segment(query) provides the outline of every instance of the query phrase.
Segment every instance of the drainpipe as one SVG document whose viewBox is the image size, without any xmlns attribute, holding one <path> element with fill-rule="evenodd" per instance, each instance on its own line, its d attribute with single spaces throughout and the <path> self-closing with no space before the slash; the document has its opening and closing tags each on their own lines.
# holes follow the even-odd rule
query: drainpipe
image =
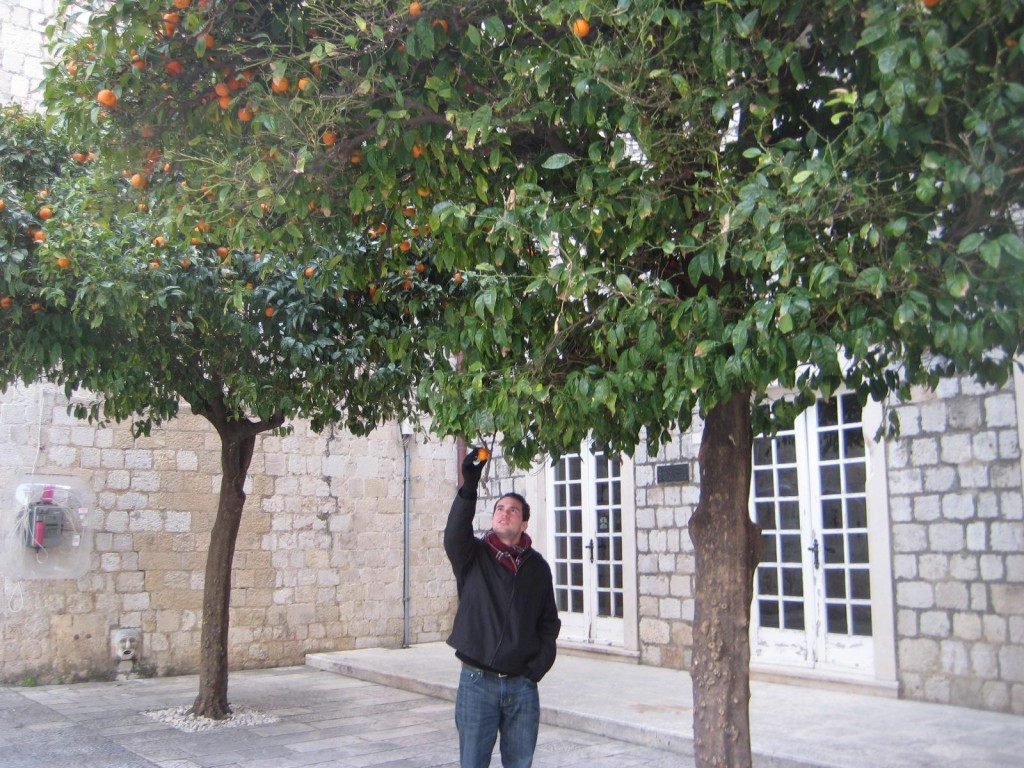
<svg viewBox="0 0 1024 768">
<path fill-rule="evenodd" d="M 403 477 L 403 596 L 403 617 L 402 648 L 409 648 L 411 587 L 410 568 L 411 477 L 411 459 L 410 444 L 412 433 L 412 426 L 407 422 L 403 421 L 400 426 L 404 460 Z"/>
</svg>

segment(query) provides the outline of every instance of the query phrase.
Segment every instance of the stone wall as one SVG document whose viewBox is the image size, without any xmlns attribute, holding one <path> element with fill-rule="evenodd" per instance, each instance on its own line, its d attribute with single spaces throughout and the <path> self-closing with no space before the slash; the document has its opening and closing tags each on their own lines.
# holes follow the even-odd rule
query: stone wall
<svg viewBox="0 0 1024 768">
<path fill-rule="evenodd" d="M 41 100 L 38 88 L 42 80 L 44 64 L 46 60 L 43 34 L 47 25 L 54 16 L 57 0 L 4 0 L 0 5 L 0 102 L 15 101 L 26 107 L 38 107 Z"/>
<path fill-rule="evenodd" d="M 899 406 L 901 436 L 885 445 L 896 631 L 896 673 L 901 696 L 939 703 L 1024 714 L 1024 511 L 1019 409 L 1021 400 L 1012 385 L 996 390 L 958 379 L 944 381 L 935 393 L 920 392 L 910 404 Z M 698 421 L 690 431 L 677 436 L 654 457 L 639 449 L 635 458 L 640 655 L 642 663 L 686 669 L 691 665 L 693 604 L 693 555 L 687 525 L 699 498 L 698 456 L 701 425 Z M 691 482 L 659 486 L 655 481 L 655 466 L 666 463 L 689 463 Z M 872 557 L 890 555 L 872 550 Z"/>
<path fill-rule="evenodd" d="M 888 458 L 900 682 L 904 694 L 909 698 L 1024 714 L 1024 505 L 1022 491 L 1020 435 L 1014 390 L 982 388 L 968 380 L 952 380 L 900 410 L 903 437 L 891 445 Z"/>
<path fill-rule="evenodd" d="M 49 386 L 16 387 L 0 398 L 0 488 L 6 489 L 27 474 L 77 477 L 95 493 L 93 553 L 88 573 L 76 580 L 3 577 L 3 603 L 0 607 L 0 682 L 94 679 L 113 676 L 117 662 L 109 648 L 114 629 L 136 628 L 142 631 L 142 653 L 134 672 L 160 675 L 194 671 L 197 665 L 206 551 L 217 500 L 220 475 L 219 438 L 205 420 L 184 414 L 141 440 L 132 439 L 128 424 L 96 429 L 67 415 L 65 398 Z M 403 495 L 404 449 L 398 425 L 385 426 L 366 439 L 339 432 L 316 435 L 300 422 L 290 436 L 264 436 L 257 441 L 234 562 L 231 603 L 230 662 L 233 668 L 301 664 L 305 653 L 370 646 L 399 646 L 403 638 Z M 455 480 L 454 446 L 414 437 L 409 441 L 411 475 L 410 641 L 423 642 L 442 640 L 453 616 L 454 582 L 441 549 L 441 533 Z"/>
<path fill-rule="evenodd" d="M 655 455 L 649 455 L 644 444 L 640 445 L 634 458 L 636 493 L 636 522 L 639 638 L 641 663 L 689 670 L 692 658 L 694 603 L 694 554 L 687 526 L 699 499 L 699 468 L 697 462 L 703 422 L 697 417 L 688 432 L 678 434 Z M 685 483 L 657 484 L 656 467 L 665 463 L 689 465 L 690 481 Z"/>
</svg>

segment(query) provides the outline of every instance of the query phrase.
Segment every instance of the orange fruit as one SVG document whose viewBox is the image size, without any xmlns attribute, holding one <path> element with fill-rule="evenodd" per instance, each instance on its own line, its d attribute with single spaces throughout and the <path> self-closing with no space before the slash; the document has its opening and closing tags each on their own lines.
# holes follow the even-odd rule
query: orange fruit
<svg viewBox="0 0 1024 768">
<path fill-rule="evenodd" d="M 155 259 L 154 259 L 149 262 L 149 267 L 152 269 L 158 269 L 161 265 L 159 260 Z"/>
<path fill-rule="evenodd" d="M 99 104 L 105 107 L 112 108 L 116 106 L 118 100 L 116 95 L 111 89 L 102 89 L 96 94 L 96 99 Z"/>
<path fill-rule="evenodd" d="M 216 249 L 216 253 L 222 260 L 227 258 L 229 254 L 229 250 L 226 246 L 221 246 Z"/>
<path fill-rule="evenodd" d="M 174 60 L 170 60 L 165 67 L 166 73 L 171 76 L 176 76 L 183 71 L 183 66 L 180 61 Z"/>
<path fill-rule="evenodd" d="M 590 31 L 590 24 L 585 18 L 578 18 L 573 21 L 572 30 L 575 35 L 580 38 L 586 37 Z"/>
<path fill-rule="evenodd" d="M 413 17 L 419 17 L 422 13 L 422 6 L 420 2 L 412 2 L 409 7 L 409 15 Z"/>
<path fill-rule="evenodd" d="M 311 266 L 307 266 L 304 271 L 305 278 L 312 278 L 315 272 L 314 268 Z"/>
<path fill-rule="evenodd" d="M 422 263 L 417 263 L 415 268 L 417 272 L 422 274 L 425 270 L 426 268 L 424 264 Z"/>
<path fill-rule="evenodd" d="M 223 82 L 219 82 L 214 86 L 214 91 L 218 97 L 228 96 L 230 92 L 230 88 L 227 83 Z"/>
<path fill-rule="evenodd" d="M 311 83 L 310 79 L 306 77 L 302 77 L 297 81 L 297 85 L 300 90 L 306 90 Z"/>
<path fill-rule="evenodd" d="M 130 182 L 131 186 L 137 189 L 145 189 L 148 185 L 148 180 L 142 174 L 136 173 L 130 177 Z"/>
<path fill-rule="evenodd" d="M 32 234 L 33 240 L 37 242 L 42 242 L 47 239 L 47 235 L 45 231 L 41 230 L 35 230 Z"/>
<path fill-rule="evenodd" d="M 186 269 L 190 267 L 191 263 L 189 259 L 185 258 L 186 259 L 182 259 L 179 263 L 182 268 Z"/>
<path fill-rule="evenodd" d="M 275 310 L 273 306 L 268 306 L 264 311 L 265 316 L 269 318 L 270 317 L 271 317 L 275 314 Z"/>
<path fill-rule="evenodd" d="M 68 63 L 67 70 L 68 74 L 73 76 L 77 73 L 78 67 L 78 63 L 73 61 Z"/>
<path fill-rule="evenodd" d="M 155 246 L 160 247 L 164 247 L 167 245 L 167 241 L 165 237 L 161 236 L 157 236 L 153 238 L 152 243 Z"/>
<path fill-rule="evenodd" d="M 411 151 L 414 158 L 420 158 L 424 154 L 424 150 L 418 144 L 414 144 Z"/>
<path fill-rule="evenodd" d="M 289 90 L 290 84 L 287 78 L 283 77 L 273 77 L 271 84 L 271 88 L 274 93 L 285 93 Z"/>
<path fill-rule="evenodd" d="M 407 279 L 405 281 L 404 279 L 402 286 L 404 290 L 408 290 L 412 287 L 412 283 L 411 280 Z"/>
<path fill-rule="evenodd" d="M 66 257 L 59 257 L 56 261 L 57 266 L 62 269 L 69 269 L 71 265 L 70 259 Z"/>
<path fill-rule="evenodd" d="M 254 116 L 253 111 L 248 107 L 243 107 L 238 110 L 237 115 L 238 119 L 242 122 L 248 122 L 252 120 Z"/>
<path fill-rule="evenodd" d="M 483 462 L 487 461 L 490 457 L 490 451 L 485 447 L 481 447 L 477 449 L 476 454 L 477 461 Z"/>
<path fill-rule="evenodd" d="M 12 307 L 13 301 L 10 296 L 5 296 L 0 299 L 0 307 L 6 309 Z"/>
<path fill-rule="evenodd" d="M 0 211 L 4 210 L 6 206 L 6 204 L 4 200 L 0 199 Z"/>
<path fill-rule="evenodd" d="M 42 306 L 40 302 L 34 302 L 30 304 L 30 310 L 33 312 L 38 312 L 41 310 Z"/>
<path fill-rule="evenodd" d="M 399 249 L 404 252 L 410 251 L 411 244 L 408 240 L 404 240 L 399 243 Z"/>
<path fill-rule="evenodd" d="M 163 15 L 163 30 L 165 35 L 169 37 L 173 35 L 180 21 L 180 16 L 176 13 L 170 12 Z"/>
<path fill-rule="evenodd" d="M 363 157 L 360 151 L 356 150 L 350 157 L 350 162 L 354 164 L 358 164 L 362 162 Z"/>
<path fill-rule="evenodd" d="M 231 103 L 231 96 L 223 96 L 218 98 L 218 105 L 222 110 L 226 110 L 230 107 Z"/>
<path fill-rule="evenodd" d="M 436 19 L 432 21 L 432 26 L 438 26 L 442 28 L 447 34 L 449 27 L 448 22 L 444 19 Z"/>
<path fill-rule="evenodd" d="M 186 9 L 191 5 L 191 0 L 174 0 L 173 3 L 174 6 L 179 9 Z"/>
<path fill-rule="evenodd" d="M 44 207 L 39 210 L 38 214 L 39 218 L 45 221 L 51 219 L 53 215 L 52 209 L 48 207 Z"/>
<path fill-rule="evenodd" d="M 930 8 L 937 6 L 941 0 L 922 0 L 925 7 Z"/>
<path fill-rule="evenodd" d="M 335 144 L 337 139 L 337 134 L 332 130 L 328 130 L 323 133 L 321 138 L 322 142 L 327 146 L 331 146 Z"/>
<path fill-rule="evenodd" d="M 416 208 L 412 205 L 407 205 L 409 206 L 405 206 L 404 211 L 403 211 L 406 217 L 410 217 L 414 216 L 416 212 Z"/>
<path fill-rule="evenodd" d="M 428 197 L 431 193 L 429 186 L 418 186 L 417 189 L 417 194 L 421 197 Z"/>
</svg>

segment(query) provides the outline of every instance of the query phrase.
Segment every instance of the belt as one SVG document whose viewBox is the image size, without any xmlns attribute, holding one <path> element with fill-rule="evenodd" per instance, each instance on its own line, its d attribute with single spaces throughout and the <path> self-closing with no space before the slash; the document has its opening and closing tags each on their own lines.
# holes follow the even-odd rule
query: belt
<svg viewBox="0 0 1024 768">
<path fill-rule="evenodd" d="M 490 669 L 486 669 L 482 667 L 463 661 L 463 667 L 469 669 L 480 672 L 486 676 L 498 679 L 509 679 L 521 677 L 517 674 L 501 673 Z"/>
</svg>

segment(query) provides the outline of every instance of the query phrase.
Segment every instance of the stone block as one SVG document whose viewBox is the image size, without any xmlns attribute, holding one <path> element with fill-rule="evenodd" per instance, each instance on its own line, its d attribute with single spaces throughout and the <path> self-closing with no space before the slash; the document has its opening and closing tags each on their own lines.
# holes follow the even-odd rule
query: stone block
<svg viewBox="0 0 1024 768">
<path fill-rule="evenodd" d="M 965 533 L 964 526 L 954 523 L 937 523 L 928 527 L 928 539 L 931 550 L 937 552 L 954 552 L 963 550 L 965 546 Z"/>
<path fill-rule="evenodd" d="M 984 411 L 985 425 L 990 428 L 1015 426 L 1017 418 L 1015 401 L 1012 393 L 998 393 L 985 398 Z"/>
<path fill-rule="evenodd" d="M 1006 522 L 994 521 L 990 527 L 990 547 L 995 552 L 1018 553 L 1024 550 L 1024 522 Z"/>
<path fill-rule="evenodd" d="M 935 586 L 925 581 L 902 582 L 896 585 L 896 602 L 902 607 L 923 609 L 932 608 L 935 604 Z"/>
<path fill-rule="evenodd" d="M 993 611 L 1000 616 L 1006 617 L 1017 616 L 1024 616 L 1024 584 L 991 584 L 989 589 L 991 598 Z"/>
<path fill-rule="evenodd" d="M 999 679 L 1011 683 L 1024 683 L 1024 647 L 1007 645 L 1002 647 L 999 651 Z"/>
<path fill-rule="evenodd" d="M 940 608 L 956 610 L 967 610 L 970 606 L 970 602 L 968 588 L 963 582 L 942 582 L 935 585 L 934 589 L 935 597 L 935 605 Z"/>
</svg>

